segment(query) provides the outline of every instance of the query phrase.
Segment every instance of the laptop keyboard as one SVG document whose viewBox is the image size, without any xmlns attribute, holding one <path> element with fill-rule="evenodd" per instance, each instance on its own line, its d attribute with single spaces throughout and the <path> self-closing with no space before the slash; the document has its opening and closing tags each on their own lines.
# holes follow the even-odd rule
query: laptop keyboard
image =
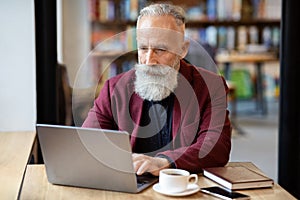
<svg viewBox="0 0 300 200">
<path fill-rule="evenodd" d="M 140 187 L 146 184 L 152 183 L 157 180 L 157 177 L 154 176 L 150 174 L 146 174 L 142 175 L 138 175 L 136 176 L 137 178 L 137 186 Z"/>
</svg>

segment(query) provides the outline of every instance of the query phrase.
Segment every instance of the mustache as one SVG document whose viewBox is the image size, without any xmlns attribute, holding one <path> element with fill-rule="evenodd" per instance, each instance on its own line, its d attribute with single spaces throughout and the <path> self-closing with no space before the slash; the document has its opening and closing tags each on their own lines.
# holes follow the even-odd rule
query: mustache
<svg viewBox="0 0 300 200">
<path fill-rule="evenodd" d="M 144 73 L 151 75 L 162 76 L 166 75 L 170 73 L 170 71 L 175 70 L 175 69 L 168 65 L 157 64 L 155 65 L 140 64 L 136 64 L 135 67 L 136 71 Z"/>
</svg>

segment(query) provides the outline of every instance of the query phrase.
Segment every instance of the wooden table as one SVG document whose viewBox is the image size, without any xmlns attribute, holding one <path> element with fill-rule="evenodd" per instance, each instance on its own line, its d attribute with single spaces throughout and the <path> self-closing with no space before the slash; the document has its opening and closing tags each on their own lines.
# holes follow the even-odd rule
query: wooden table
<svg viewBox="0 0 300 200">
<path fill-rule="evenodd" d="M 0 199 L 17 199 L 19 194 L 23 179 L 25 171 L 31 152 L 36 135 L 36 132 L 0 132 Z"/>
<path fill-rule="evenodd" d="M 20 199 L 30 200 L 51 199 L 61 200 L 64 199 L 80 200 L 101 199 L 107 199 L 122 200 L 126 199 L 145 200 L 153 199 L 157 200 L 172 199 L 176 199 L 175 197 L 171 197 L 165 196 L 155 192 L 151 187 L 142 192 L 137 194 L 133 194 L 100 190 L 93 189 L 89 189 L 74 187 L 63 186 L 53 185 L 47 181 L 47 179 L 44 165 L 28 165 L 27 168 L 23 186 L 20 196 Z M 246 190 L 238 191 L 250 195 L 252 199 L 258 199 L 283 200 L 296 199 L 276 183 L 273 188 L 261 189 L 250 190 Z M 192 195 L 183 197 L 180 198 L 189 199 L 218 199 L 214 197 L 200 192 L 198 192 Z M 199 179 L 198 183 L 200 187 L 205 187 L 217 185 L 217 184 L 199 174 Z M 261 171 L 251 163 L 245 162 L 247 163 L 229 163 L 230 166 L 237 165 L 243 165 L 260 172 Z"/>
<path fill-rule="evenodd" d="M 231 54 L 217 55 L 216 58 L 216 62 L 220 64 L 224 64 L 225 66 L 224 73 L 225 79 L 229 80 L 230 74 L 230 65 L 233 63 L 254 63 L 256 67 L 256 80 L 257 98 L 256 98 L 258 105 L 257 103 L 258 110 L 262 113 L 260 114 L 266 115 L 267 113 L 267 106 L 264 92 L 263 79 L 263 72 L 262 67 L 263 63 L 268 62 L 276 62 L 278 61 L 278 57 L 274 54 L 270 53 L 266 53 L 258 54 L 260 53 L 252 54 L 241 54 L 237 53 L 235 54 Z"/>
</svg>

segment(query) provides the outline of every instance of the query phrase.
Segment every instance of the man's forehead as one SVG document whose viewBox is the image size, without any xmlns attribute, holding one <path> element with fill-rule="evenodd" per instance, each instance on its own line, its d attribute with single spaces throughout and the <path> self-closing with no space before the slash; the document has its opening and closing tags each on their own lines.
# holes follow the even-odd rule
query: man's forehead
<svg viewBox="0 0 300 200">
<path fill-rule="evenodd" d="M 138 45 L 147 45 L 155 47 L 156 46 L 164 46 L 170 49 L 176 49 L 180 48 L 183 43 L 184 39 L 184 35 L 181 33 L 173 30 L 160 28 L 144 28 L 142 29 L 137 29 L 137 39 Z"/>
<path fill-rule="evenodd" d="M 145 39 L 149 39 L 154 38 L 158 40 L 169 39 L 167 38 L 173 39 L 180 40 L 178 41 L 183 41 L 184 37 L 184 34 L 180 32 L 169 29 L 161 28 L 157 28 L 153 27 L 151 28 L 145 28 L 137 29 L 137 38 L 138 40 Z"/>
</svg>

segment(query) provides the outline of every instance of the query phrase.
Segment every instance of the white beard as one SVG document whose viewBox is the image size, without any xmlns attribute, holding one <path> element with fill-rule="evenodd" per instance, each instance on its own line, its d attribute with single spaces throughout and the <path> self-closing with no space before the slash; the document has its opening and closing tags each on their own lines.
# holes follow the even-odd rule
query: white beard
<svg viewBox="0 0 300 200">
<path fill-rule="evenodd" d="M 143 64 L 136 64 L 135 69 L 136 79 L 134 84 L 135 86 L 135 92 L 143 99 L 151 101 L 159 101 L 164 99 L 170 95 L 174 91 L 177 86 L 178 82 L 178 71 L 173 68 L 169 66 L 163 65 L 151 65 L 151 66 Z"/>
</svg>

